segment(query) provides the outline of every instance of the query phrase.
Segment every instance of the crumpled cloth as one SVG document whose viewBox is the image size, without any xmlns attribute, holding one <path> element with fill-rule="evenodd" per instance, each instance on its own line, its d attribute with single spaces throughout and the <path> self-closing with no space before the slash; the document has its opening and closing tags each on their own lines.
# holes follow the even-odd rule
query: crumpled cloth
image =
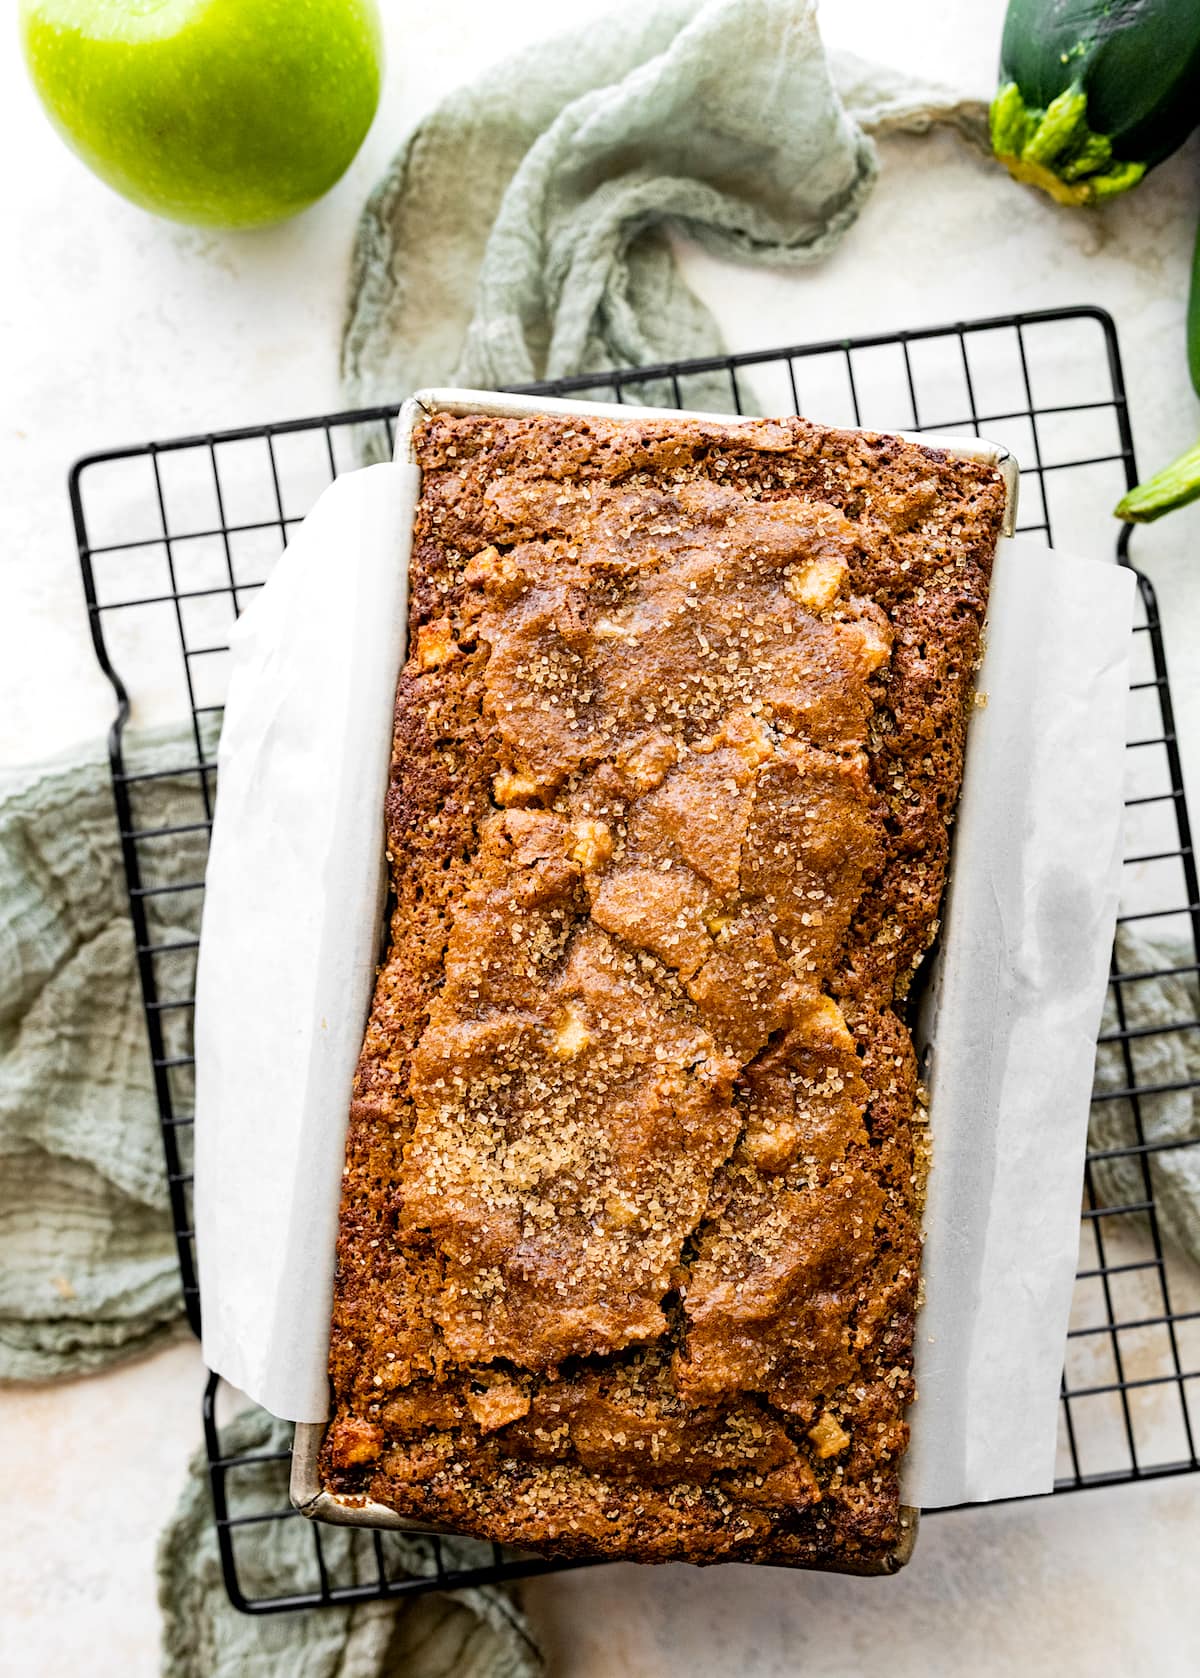
<svg viewBox="0 0 1200 1678">
<path fill-rule="evenodd" d="M 1200 1119 L 1194 1090 L 1166 1088 L 1161 1093 L 1137 1096 L 1137 1114 L 1128 1098 L 1095 1103 L 1089 1123 L 1089 1144 L 1095 1151 L 1161 1144 L 1157 1151 L 1094 1162 L 1091 1179 L 1098 1202 L 1109 1207 L 1140 1204 L 1153 1196 L 1157 1229 L 1162 1239 L 1200 1263 Z M 1176 1085 L 1200 1080 L 1200 1031 L 1187 1023 L 1200 1020 L 1200 984 L 1194 971 L 1123 986 L 1124 1019 L 1119 1018 L 1112 986 L 1106 999 L 1097 1062 L 1095 1092 L 1114 1091 L 1131 1087 L 1124 1046 L 1118 1041 L 1104 1042 L 1105 1035 L 1123 1027 L 1134 1034 L 1128 1047 L 1137 1086 L 1144 1088 Z M 1196 958 L 1189 945 L 1154 943 L 1120 928 L 1116 946 L 1121 972 L 1129 974 L 1189 966 Z"/>
<path fill-rule="evenodd" d="M 99 744 L 87 758 L 8 777 L 0 792 L 0 1380 L 38 1380 L 80 1374 L 150 1349 L 181 1327 L 181 1293 L 151 1072 L 107 756 Z M 159 826 L 180 820 L 194 795 L 194 777 L 144 782 L 138 817 Z M 190 731 L 149 740 L 131 753 L 130 765 L 152 773 L 195 758 Z M 193 878 L 203 871 L 204 834 L 187 833 L 171 841 L 170 863 Z M 196 902 L 180 896 L 174 936 L 194 936 Z"/>
<path fill-rule="evenodd" d="M 193 1458 L 180 1502 L 159 1542 L 158 1587 L 163 1629 L 164 1678 L 357 1678 L 538 1678 L 544 1665 L 524 1619 L 505 1589 L 490 1587 L 429 1593 L 396 1602 L 251 1617 L 234 1610 L 225 1594 L 207 1480 L 207 1459 L 202 1451 Z M 314 1535 L 306 1518 L 298 1517 L 239 1528 L 235 1541 L 240 1583 L 249 1598 L 284 1594 L 315 1578 Z M 340 1585 L 372 1581 L 378 1576 L 370 1534 L 322 1525 L 321 1546 L 331 1581 Z M 229 1481 L 240 1514 L 286 1508 L 288 1467 L 283 1460 L 236 1469 Z M 257 1409 L 246 1411 L 221 1429 L 222 1448 L 228 1455 L 280 1451 L 290 1444 L 292 1428 Z M 432 1570 L 425 1547 L 399 1533 L 380 1534 L 388 1569 L 426 1577 Z M 467 1540 L 443 1540 L 446 1564 L 479 1565 L 491 1559 L 491 1547 Z"/>
<path fill-rule="evenodd" d="M 716 322 L 679 275 L 667 235 L 674 233 L 732 261 L 792 268 L 809 266 L 829 253 L 852 224 L 878 172 L 876 149 L 866 133 L 920 132 L 944 122 L 986 148 L 986 106 L 846 55 L 827 61 L 809 0 L 666 0 L 656 7 L 636 6 L 529 49 L 446 99 L 406 140 L 369 199 L 358 229 L 342 352 L 343 385 L 351 406 L 386 404 L 433 383 L 495 389 L 573 373 L 713 355 L 723 347 Z M 688 380 L 687 405 L 730 408 L 729 383 L 724 378 Z"/>
</svg>

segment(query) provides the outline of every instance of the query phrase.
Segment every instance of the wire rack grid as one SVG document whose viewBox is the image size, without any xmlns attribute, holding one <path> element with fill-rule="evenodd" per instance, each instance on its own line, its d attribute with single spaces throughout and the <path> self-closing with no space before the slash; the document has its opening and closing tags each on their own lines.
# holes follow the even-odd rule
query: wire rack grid
<svg viewBox="0 0 1200 1678">
<path fill-rule="evenodd" d="M 70 491 L 92 637 L 119 704 L 110 739 L 112 776 L 187 1316 L 200 1326 L 191 1207 L 192 992 L 206 849 L 215 801 L 215 752 L 232 624 L 268 576 L 292 530 L 332 478 L 392 441 L 394 406 L 158 442 L 90 455 L 71 470 Z M 1062 1385 L 1057 1491 L 1139 1480 L 1200 1468 L 1200 1271 L 1187 1257 L 1180 1184 L 1200 1134 L 1196 1114 L 1200 897 L 1157 604 L 1149 581 L 1140 575 L 1131 696 L 1123 898 L 1106 1013 L 1099 1041 L 1091 1142 L 1082 1190 L 1079 1266 Z M 1112 550 L 1111 506 L 1137 478 L 1116 331 L 1104 311 L 1082 306 L 562 380 L 529 388 L 550 394 L 744 413 L 805 413 L 824 422 L 991 436 L 1022 462 L 1020 530 L 1089 554 Z M 531 1575 L 557 1565 L 481 1544 L 448 1562 L 440 1540 L 310 1526 L 308 1542 L 279 1547 L 273 1572 L 246 1533 L 297 1519 L 286 1498 L 288 1450 L 231 1446 L 230 1397 L 213 1376 L 205 1392 L 204 1423 L 221 1557 L 231 1601 L 251 1614 L 346 1603 Z M 1128 526 L 1116 542 L 1118 560 L 1128 564 Z"/>
</svg>

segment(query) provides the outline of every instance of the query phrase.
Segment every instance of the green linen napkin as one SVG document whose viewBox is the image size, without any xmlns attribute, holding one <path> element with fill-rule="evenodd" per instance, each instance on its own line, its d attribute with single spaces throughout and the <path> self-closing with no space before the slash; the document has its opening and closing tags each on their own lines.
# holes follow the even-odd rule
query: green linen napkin
<svg viewBox="0 0 1200 1678">
<path fill-rule="evenodd" d="M 832 250 L 855 218 L 877 173 L 876 149 L 864 133 L 920 132 L 944 122 L 986 145 L 984 106 L 844 55 L 830 71 L 810 0 L 666 0 L 656 7 L 637 6 L 526 51 L 445 100 L 406 140 L 368 202 L 357 236 L 342 353 L 343 384 L 349 405 L 387 404 L 424 385 L 446 383 L 491 388 L 580 372 L 710 355 L 722 349 L 716 321 L 680 278 L 668 238 L 674 233 L 732 261 L 789 268 L 809 266 Z M 687 405 L 730 409 L 728 380 L 690 378 Z"/>
<path fill-rule="evenodd" d="M 1089 1143 L 1096 1150 L 1128 1148 L 1146 1142 L 1165 1144 L 1161 1151 L 1098 1161 L 1092 1167 L 1093 1186 L 1101 1205 L 1141 1204 L 1152 1190 L 1157 1227 L 1162 1238 L 1200 1264 L 1200 1118 L 1193 1089 L 1173 1087 L 1200 1079 L 1200 1031 L 1187 1028 L 1187 1022 L 1200 1019 L 1200 987 L 1193 971 L 1122 987 L 1124 1019 L 1119 1021 L 1111 988 L 1105 1004 L 1096 1074 L 1096 1093 L 1129 1088 L 1130 1080 L 1123 1044 L 1102 1040 L 1121 1024 L 1135 1034 L 1128 1047 L 1137 1084 L 1160 1093 L 1138 1096 L 1137 1113 L 1127 1098 L 1095 1103 L 1089 1126 Z M 1189 945 L 1151 943 L 1123 926 L 1118 930 L 1117 951 L 1122 973 L 1134 973 L 1189 966 L 1195 959 Z"/>
<path fill-rule="evenodd" d="M 181 1324 L 180 1288 L 107 757 L 99 746 L 87 759 L 8 776 L 0 795 L 0 1380 L 42 1380 L 86 1372 L 154 1347 Z M 138 817 L 161 827 L 180 819 L 195 797 L 194 776 L 145 782 Z M 195 751 L 190 732 L 148 739 L 131 753 L 131 765 L 151 773 L 187 762 Z M 203 870 L 203 834 L 188 833 L 163 846 L 163 860 L 196 878 Z M 195 902 L 184 897 L 169 928 L 181 939 L 195 934 Z"/>
<path fill-rule="evenodd" d="M 538 1678 L 544 1667 L 524 1620 L 505 1590 L 473 1587 L 450 1595 L 433 1592 L 404 1601 L 249 1618 L 231 1608 L 224 1590 L 207 1482 L 207 1462 L 202 1452 L 195 1457 L 177 1510 L 160 1541 L 158 1563 L 165 1678 L 370 1678 Z M 314 1573 L 313 1534 L 307 1521 L 300 1517 L 241 1528 L 236 1542 L 240 1578 L 248 1596 L 285 1595 Z M 339 1583 L 365 1582 L 377 1576 L 373 1549 L 362 1533 L 325 1525 L 320 1532 L 329 1574 Z M 288 1447 L 292 1427 L 252 1409 L 222 1428 L 222 1447 L 228 1454 L 268 1453 Z M 239 1514 L 287 1506 L 287 1462 L 268 1462 L 237 1470 Z M 427 1576 L 431 1567 L 425 1547 L 396 1533 L 381 1534 L 385 1557 L 410 1575 Z M 492 1546 L 446 1540 L 445 1560 L 466 1565 L 490 1560 Z"/>
</svg>

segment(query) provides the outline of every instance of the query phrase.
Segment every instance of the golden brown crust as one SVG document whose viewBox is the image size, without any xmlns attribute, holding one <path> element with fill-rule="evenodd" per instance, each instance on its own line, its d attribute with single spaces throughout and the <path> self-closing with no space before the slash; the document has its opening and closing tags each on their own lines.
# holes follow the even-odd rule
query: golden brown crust
<svg viewBox="0 0 1200 1678">
<path fill-rule="evenodd" d="M 321 1458 L 326 1487 L 443 1525 L 555 1554 L 872 1567 L 896 1548 L 919 1255 L 915 1066 L 903 1012 L 911 979 L 936 931 L 969 693 L 1005 492 L 998 472 L 890 438 L 828 431 L 805 423 L 435 417 L 416 433 L 423 481 L 411 563 L 411 652 L 398 686 L 387 827 L 395 910 L 356 1081 L 348 1141 L 330 1358 L 336 1409 Z"/>
</svg>

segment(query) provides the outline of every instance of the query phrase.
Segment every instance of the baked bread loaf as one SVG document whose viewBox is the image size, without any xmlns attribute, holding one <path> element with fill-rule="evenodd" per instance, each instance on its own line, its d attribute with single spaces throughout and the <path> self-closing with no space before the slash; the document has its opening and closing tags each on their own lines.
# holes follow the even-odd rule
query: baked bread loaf
<svg viewBox="0 0 1200 1678">
<path fill-rule="evenodd" d="M 399 680 L 386 830 L 395 906 L 357 1076 L 347 1146 L 330 1365 L 335 1407 L 321 1457 L 325 1488 L 443 1527 L 561 1556 L 760 1561 L 882 1572 L 902 1539 L 898 1468 L 906 1444 L 920 1252 L 921 1096 L 905 1014 L 911 982 L 934 937 L 1004 485 L 998 470 L 895 438 L 827 430 L 805 422 L 456 417 L 436 413 L 415 432 L 422 484 L 412 549 L 410 655 Z"/>
</svg>

